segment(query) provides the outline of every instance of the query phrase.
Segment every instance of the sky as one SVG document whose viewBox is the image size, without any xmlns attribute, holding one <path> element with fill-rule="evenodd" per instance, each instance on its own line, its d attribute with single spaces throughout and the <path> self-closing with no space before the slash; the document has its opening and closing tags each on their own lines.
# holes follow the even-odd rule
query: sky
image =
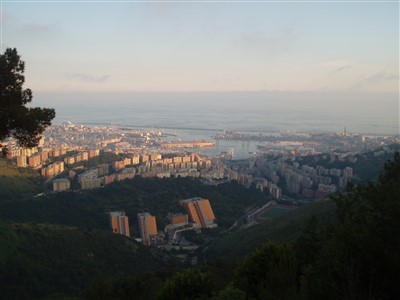
<svg viewBox="0 0 400 300">
<path fill-rule="evenodd" d="M 154 93 L 177 92 L 243 92 L 262 91 L 298 93 L 306 92 L 352 94 L 374 93 L 381 95 L 399 95 L 399 1 L 353 2 L 311 1 L 260 1 L 208 1 L 204 2 L 174 1 L 35 1 L 1 0 L 1 48 L 16 47 L 26 65 L 26 86 L 36 92 L 67 93 L 78 93 L 149 92 Z"/>
</svg>

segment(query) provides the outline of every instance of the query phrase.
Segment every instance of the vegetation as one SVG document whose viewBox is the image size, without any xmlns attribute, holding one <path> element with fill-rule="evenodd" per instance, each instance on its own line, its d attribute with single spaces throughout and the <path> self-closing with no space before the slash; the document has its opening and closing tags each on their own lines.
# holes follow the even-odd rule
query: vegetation
<svg viewBox="0 0 400 300">
<path fill-rule="evenodd" d="M 37 299 L 53 293 L 61 293 L 66 295 L 77 296 L 96 277 L 110 275 L 117 277 L 123 275 L 152 271 L 163 266 L 159 259 L 150 253 L 148 249 L 123 236 L 100 230 L 84 230 L 76 228 L 57 225 L 29 224 L 13 224 L 5 222 L 0 222 L 0 280 L 2 284 L 0 299 Z"/>
<path fill-rule="evenodd" d="M 16 222 L 48 223 L 69 225 L 90 228 L 108 228 L 107 211 L 124 210 L 133 224 L 137 213 L 147 211 L 156 216 L 160 230 L 168 223 L 166 216 L 168 212 L 184 212 L 177 201 L 197 196 L 209 199 L 220 227 L 230 227 L 247 207 L 256 203 L 266 201 L 265 195 L 253 188 L 248 189 L 237 183 L 228 183 L 215 186 L 207 185 L 196 179 L 189 178 L 165 179 L 145 179 L 137 176 L 133 179 L 115 183 L 103 188 L 88 191 L 55 193 L 35 198 L 18 201 L 3 199 L 0 217 Z"/>
<path fill-rule="evenodd" d="M 353 169 L 354 173 L 357 177 L 355 179 L 361 183 L 365 184 L 369 181 L 377 181 L 382 170 L 385 164 L 389 160 L 393 158 L 393 154 L 385 152 L 385 153 L 376 157 L 373 153 L 380 149 L 377 150 L 358 155 L 358 161 L 354 164 Z M 393 151 L 400 151 L 400 144 L 394 144 L 387 147 Z"/>
<path fill-rule="evenodd" d="M 396 299 L 399 293 L 398 278 L 400 271 L 400 205 L 399 198 L 394 196 L 400 194 L 400 154 L 396 153 L 393 162 L 388 162 L 377 183 L 363 186 L 349 186 L 346 194 L 337 196 L 333 199 L 336 206 L 336 222 L 327 223 L 314 216 L 309 219 L 302 234 L 292 243 L 269 242 L 255 251 L 237 266 L 233 281 L 226 289 L 245 292 L 246 299 Z M 244 298 L 236 293 L 236 299 Z"/>
<path fill-rule="evenodd" d="M 215 287 L 210 273 L 206 272 L 202 272 L 198 270 L 194 269 L 188 269 L 178 273 L 173 277 L 167 280 L 164 284 L 162 288 L 161 293 L 158 299 L 163 300 L 180 300 L 193 299 L 197 300 L 204 299 L 208 299 L 212 296 L 215 291 Z"/>
<path fill-rule="evenodd" d="M 268 220 L 260 224 L 234 232 L 228 235 L 223 236 L 211 243 L 205 252 L 205 256 L 207 260 L 212 260 L 222 256 L 227 260 L 232 261 L 236 261 L 250 254 L 255 249 L 262 246 L 266 241 L 283 242 L 292 242 L 299 236 L 304 229 L 311 214 L 316 215 L 327 222 L 335 220 L 335 204 L 331 201 L 323 201 L 303 206 L 293 210 L 279 217 Z"/>
<path fill-rule="evenodd" d="M 44 180 L 37 172 L 28 168 L 16 168 L 14 164 L 7 160 L 0 157 L 0 203 L 6 199 L 12 200 L 13 201 L 21 199 L 26 199 L 34 196 L 43 191 L 43 184 Z"/>
<path fill-rule="evenodd" d="M 297 273 L 295 256 L 293 251 L 288 244 L 272 243 L 270 242 L 255 251 L 238 266 L 234 279 L 233 285 L 246 293 L 249 298 L 258 299 L 293 299 L 296 294 L 296 277 Z"/>
<path fill-rule="evenodd" d="M 303 268 L 304 279 L 303 284 L 305 293 L 310 298 L 339 299 L 395 299 L 399 292 L 397 277 L 400 271 L 400 205 L 399 198 L 395 196 L 400 194 L 400 156 L 398 152 L 392 162 L 388 162 L 385 166 L 385 171 L 380 175 L 378 183 L 355 187 L 351 186 L 345 195 L 338 196 L 334 200 L 337 205 L 338 223 L 326 229 L 328 234 L 319 239 L 316 234 L 316 242 L 322 245 L 321 249 L 310 263 Z"/>
<path fill-rule="evenodd" d="M 76 296 L 86 299 L 211 299 L 215 300 L 276 299 L 395 299 L 400 292 L 397 281 L 400 267 L 400 202 L 396 195 L 400 195 L 400 154 L 396 153 L 393 161 L 386 163 L 384 171 L 377 182 L 358 186 L 349 186 L 347 192 L 332 199 L 297 209 L 283 216 L 224 237 L 209 247 L 206 258 L 218 260 L 196 268 L 177 271 L 175 267 L 159 272 L 161 264 L 157 258 L 132 240 L 102 230 L 54 225 L 0 223 L 0 248 L 2 255 L 0 261 L 0 270 L 3 298 L 25 299 L 30 298 L 62 299 L 63 295 Z M 232 206 L 249 206 L 244 195 L 260 195 L 257 191 L 234 185 L 206 186 L 197 180 L 186 178 L 164 180 L 136 178 L 101 189 L 82 193 L 64 193 L 28 201 L 5 201 L 9 208 L 21 203 L 40 203 L 32 206 L 32 212 L 38 217 L 45 218 L 59 210 L 83 223 L 83 217 L 77 215 L 77 207 L 84 210 L 84 214 L 97 226 L 98 222 L 92 215 L 104 216 L 104 210 L 110 206 L 133 203 L 128 209 L 152 209 L 160 213 L 176 204 L 176 200 L 167 200 L 190 197 L 195 190 L 196 195 L 215 199 L 215 212 L 228 204 L 227 199 L 233 199 Z M 67 196 L 76 194 L 78 198 L 70 198 L 71 211 L 67 210 Z M 226 199 L 221 196 L 227 189 L 235 192 Z M 142 276 L 137 275 L 138 270 L 146 272 L 157 270 Z M 118 193 L 120 198 L 107 202 L 109 198 Z M 50 199 L 57 209 L 51 210 Z M 226 262 L 225 258 L 229 259 L 235 263 Z M 40 204 L 44 213 L 40 215 Z M 66 199 L 60 201 L 60 194 Z"/>
<path fill-rule="evenodd" d="M 4 53 L 0 55 L 0 142 L 10 136 L 16 138 L 22 146 L 32 147 L 37 145 L 41 134 L 45 128 L 51 124 L 51 120 L 55 117 L 55 113 L 54 109 L 34 107 L 26 107 L 25 105 L 31 102 L 33 97 L 31 89 L 22 89 L 25 79 L 23 74 L 25 69 L 25 65 L 18 54 L 16 49 L 7 48 Z"/>
</svg>

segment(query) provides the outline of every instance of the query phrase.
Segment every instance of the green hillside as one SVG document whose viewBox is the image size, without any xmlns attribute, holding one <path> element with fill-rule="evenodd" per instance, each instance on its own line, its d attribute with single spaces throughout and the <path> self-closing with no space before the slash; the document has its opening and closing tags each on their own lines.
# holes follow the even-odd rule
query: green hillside
<svg viewBox="0 0 400 300">
<path fill-rule="evenodd" d="M 184 212 L 178 203 L 179 200 L 198 196 L 209 199 L 220 227 L 230 227 L 247 207 L 260 203 L 266 203 L 266 198 L 264 194 L 253 188 L 248 189 L 235 182 L 222 184 L 217 186 L 206 185 L 199 180 L 190 178 L 164 179 L 145 179 L 137 176 L 133 179 L 115 183 L 100 189 L 85 191 L 55 193 L 22 201 L 3 201 L 0 217 L 15 222 L 48 223 L 69 225 L 90 228 L 108 228 L 107 211 L 124 210 L 131 219 L 131 224 L 135 224 L 136 213 L 147 211 L 156 216 L 160 231 L 167 223 L 166 216 L 168 212 Z"/>
<path fill-rule="evenodd" d="M 287 213 L 282 216 L 269 220 L 257 225 L 234 232 L 219 239 L 214 241 L 207 249 L 204 256 L 208 260 L 212 260 L 222 256 L 226 259 L 234 261 L 239 259 L 250 253 L 255 249 L 268 241 L 281 242 L 291 242 L 295 240 L 303 230 L 307 221 L 312 215 L 316 215 L 322 220 L 329 221 L 334 219 L 336 206 L 333 202 L 329 200 L 306 205 Z"/>
<path fill-rule="evenodd" d="M 28 198 L 33 196 L 43 191 L 43 180 L 41 176 L 35 171 L 29 168 L 17 168 L 15 164 L 3 158 L 0 158 L 0 199 L 3 201 L 7 199 L 18 200 Z"/>
<path fill-rule="evenodd" d="M 28 224 L 14 224 L 0 221 L 0 282 L 2 283 L 0 299 L 37 299 L 53 293 L 60 293 L 71 296 L 78 295 L 98 276 L 110 276 L 117 277 L 152 271 L 162 267 L 160 260 L 149 252 L 149 249 L 123 236 L 100 230 L 86 230 L 58 225 Z"/>
</svg>

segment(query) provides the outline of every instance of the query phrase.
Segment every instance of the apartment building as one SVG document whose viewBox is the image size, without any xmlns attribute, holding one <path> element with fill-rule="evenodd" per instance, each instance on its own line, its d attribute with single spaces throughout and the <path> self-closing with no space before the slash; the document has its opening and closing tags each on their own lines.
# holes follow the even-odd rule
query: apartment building
<svg viewBox="0 0 400 300">
<path fill-rule="evenodd" d="M 110 219 L 110 225 L 112 229 L 113 233 L 124 235 L 130 238 L 129 220 L 128 218 L 123 211 L 114 211 L 116 212 L 111 212 L 109 213 Z"/>
</svg>

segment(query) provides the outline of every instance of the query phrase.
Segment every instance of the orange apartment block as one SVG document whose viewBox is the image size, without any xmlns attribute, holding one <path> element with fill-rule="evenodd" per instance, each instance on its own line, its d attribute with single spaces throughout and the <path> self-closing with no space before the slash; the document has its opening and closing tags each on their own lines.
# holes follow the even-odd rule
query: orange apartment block
<svg viewBox="0 0 400 300">
<path fill-rule="evenodd" d="M 192 198 L 180 201 L 180 204 L 184 207 L 191 219 L 194 224 L 201 228 L 211 228 L 217 226 L 214 222 L 215 216 L 211 207 L 209 200 L 196 197 L 197 198 Z"/>
<path fill-rule="evenodd" d="M 66 178 L 60 178 L 62 179 L 57 179 L 53 181 L 53 191 L 63 191 L 69 189 L 70 189 L 70 181 Z"/>
<path fill-rule="evenodd" d="M 28 165 L 27 162 L 27 157 L 25 156 L 17 156 L 16 160 L 17 162 L 17 166 L 20 167 L 26 167 Z"/>
<path fill-rule="evenodd" d="M 176 156 L 178 157 L 173 157 L 173 163 L 181 163 L 182 161 L 182 157 Z"/>
<path fill-rule="evenodd" d="M 28 158 L 28 163 L 29 167 L 36 168 L 40 166 L 41 164 L 41 159 L 40 155 L 34 155 Z"/>
<path fill-rule="evenodd" d="M 113 163 L 113 168 L 116 170 L 120 170 L 125 168 L 125 164 L 124 160 L 120 160 L 122 161 L 117 161 Z"/>
<path fill-rule="evenodd" d="M 143 245 L 151 245 L 151 238 L 156 236 L 157 234 L 156 217 L 151 215 L 150 213 L 140 213 L 137 215 L 139 227 Z"/>
<path fill-rule="evenodd" d="M 74 156 L 75 158 L 75 162 L 79 162 L 82 161 L 82 157 L 80 153 L 79 153 Z"/>
<path fill-rule="evenodd" d="M 164 157 L 163 162 L 167 164 L 172 164 L 173 163 L 173 159 L 171 158 L 165 158 Z"/>
<path fill-rule="evenodd" d="M 103 184 L 106 185 L 110 184 L 116 180 L 116 174 L 112 174 L 108 176 L 104 176 L 103 179 Z"/>
<path fill-rule="evenodd" d="M 113 233 L 124 235 L 128 237 L 130 237 L 129 223 L 128 217 L 124 214 L 126 213 L 121 211 L 117 211 L 115 212 L 111 212 L 109 213 L 110 217 L 110 225 L 112 229 Z"/>
<path fill-rule="evenodd" d="M 96 150 L 89 150 L 89 158 L 93 158 L 94 157 L 99 156 L 100 152 L 100 150 L 98 149 L 94 149 Z"/>
<path fill-rule="evenodd" d="M 71 156 L 64 158 L 64 162 L 69 165 L 76 163 L 74 162 L 76 161 L 74 156 Z"/>
<path fill-rule="evenodd" d="M 64 171 L 64 162 L 58 161 L 46 167 L 41 169 L 41 175 L 47 178 L 50 178 Z"/>
<path fill-rule="evenodd" d="M 182 158 L 182 162 L 185 163 L 190 162 L 191 161 L 191 157 L 189 156 L 185 156 Z"/>
<path fill-rule="evenodd" d="M 41 161 L 45 161 L 48 160 L 49 156 L 49 152 L 45 151 L 44 152 L 40 152 L 39 154 L 41 159 Z"/>
<path fill-rule="evenodd" d="M 141 156 L 140 154 L 139 162 L 142 163 L 148 162 L 150 160 L 150 156 L 146 154 L 142 154 Z"/>
<path fill-rule="evenodd" d="M 152 161 L 156 161 L 161 160 L 161 154 L 151 154 L 150 156 L 150 160 Z"/>
<path fill-rule="evenodd" d="M 41 169 L 41 175 L 47 178 L 50 178 L 54 176 L 55 175 L 54 168 L 52 165 L 51 166 L 44 168 Z"/>
<path fill-rule="evenodd" d="M 89 158 L 89 153 L 85 151 L 86 152 L 82 152 L 81 155 L 82 162 L 83 161 L 87 161 Z"/>
<path fill-rule="evenodd" d="M 50 152 L 50 156 L 55 157 L 57 157 L 61 155 L 61 153 L 60 149 L 54 149 L 54 150 Z"/>
<path fill-rule="evenodd" d="M 9 149 L 8 148 L 7 153 L 6 155 L 7 159 L 12 160 L 13 158 L 21 155 L 21 149 L 19 148 L 15 148 L 17 149 Z"/>
<path fill-rule="evenodd" d="M 130 179 L 134 178 L 135 174 L 133 173 L 120 173 L 116 174 L 116 179 L 117 181 L 121 181 L 126 179 Z"/>
<path fill-rule="evenodd" d="M 136 165 L 139 164 L 140 159 L 139 161 L 139 155 L 134 155 L 132 158 L 132 165 Z"/>
<path fill-rule="evenodd" d="M 131 165 L 132 163 L 132 159 L 129 157 L 128 157 L 123 160 L 125 165 Z"/>
<path fill-rule="evenodd" d="M 188 222 L 188 215 L 186 214 L 181 214 L 177 215 L 173 215 L 171 218 L 171 224 L 174 225 L 183 224 L 187 224 Z"/>
</svg>

